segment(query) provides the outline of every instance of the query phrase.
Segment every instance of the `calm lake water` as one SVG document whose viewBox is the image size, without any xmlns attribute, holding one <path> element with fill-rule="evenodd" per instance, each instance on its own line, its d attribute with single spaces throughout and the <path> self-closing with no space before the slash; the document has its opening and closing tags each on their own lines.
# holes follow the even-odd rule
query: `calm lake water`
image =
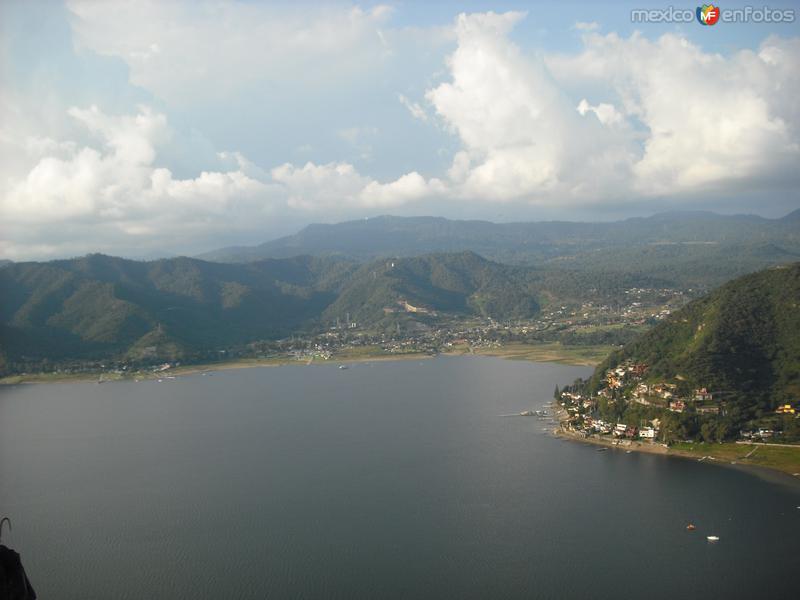
<svg viewBox="0 0 800 600">
<path fill-rule="evenodd" d="M 551 398 L 553 388 L 590 372 L 585 368 L 471 357 L 356 364 L 340 371 L 335 365 L 234 370 L 164 381 L 19 386 L 0 390 L 0 513 L 12 517 L 14 530 L 3 539 L 18 551 L 41 599 L 361 598 L 602 598 L 639 596 L 651 598 L 796 598 L 800 565 L 800 494 L 796 487 L 736 470 L 684 460 L 597 449 L 547 436 L 539 419 L 498 416 L 541 406 Z M 721 536 L 718 544 L 706 543 L 709 533 Z M 684 531 L 688 521 L 698 525 L 695 533 Z"/>
</svg>

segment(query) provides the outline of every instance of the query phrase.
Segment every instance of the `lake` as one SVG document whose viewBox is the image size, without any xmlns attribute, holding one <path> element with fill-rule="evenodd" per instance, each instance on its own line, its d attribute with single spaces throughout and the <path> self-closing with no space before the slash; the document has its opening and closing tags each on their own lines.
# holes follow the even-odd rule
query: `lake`
<svg viewBox="0 0 800 600">
<path fill-rule="evenodd" d="M 335 364 L 229 370 L 162 381 L 29 385 L 0 388 L 0 513 L 12 518 L 13 529 L 3 541 L 19 551 L 36 591 L 42 599 L 361 598 L 607 598 L 622 597 L 794 598 L 800 558 L 800 494 L 794 483 L 694 461 L 617 451 L 598 452 L 595 447 L 552 437 L 537 417 L 499 417 L 549 403 L 554 388 L 591 372 L 588 368 L 477 357 L 441 357 L 429 360 L 361 363 L 340 371 Z M 704 539 L 713 533 L 722 539 L 714 545 Z"/>
</svg>

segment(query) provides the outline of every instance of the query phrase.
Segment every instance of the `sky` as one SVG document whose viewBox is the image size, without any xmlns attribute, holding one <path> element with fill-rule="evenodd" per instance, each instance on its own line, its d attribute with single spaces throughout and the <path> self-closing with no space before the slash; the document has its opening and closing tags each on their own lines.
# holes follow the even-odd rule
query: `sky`
<svg viewBox="0 0 800 600">
<path fill-rule="evenodd" d="M 632 9 L 695 10 L 697 4 L 661 2 L 512 2 L 266 3 L 251 1 L 27 2 L 0 2 L 0 259 L 43 260 L 97 252 L 139 258 L 195 254 L 223 246 L 255 244 L 293 232 L 310 223 L 333 222 L 383 215 L 429 215 L 497 221 L 612 220 L 670 210 L 700 209 L 777 218 L 800 206 L 800 8 L 790 3 L 749 4 L 756 10 L 791 11 L 778 22 L 633 22 Z M 723 11 L 746 5 L 724 4 Z"/>
</svg>

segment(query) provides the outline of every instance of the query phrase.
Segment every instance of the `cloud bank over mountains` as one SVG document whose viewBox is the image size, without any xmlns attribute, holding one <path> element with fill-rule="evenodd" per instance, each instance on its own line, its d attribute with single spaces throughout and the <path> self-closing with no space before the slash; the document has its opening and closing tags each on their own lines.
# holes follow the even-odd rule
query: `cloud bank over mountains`
<svg viewBox="0 0 800 600">
<path fill-rule="evenodd" d="M 48 122 L 7 117 L 25 114 L 25 94 L 1 92 L 5 118 L 0 124 L 0 150 L 5 164 L 0 182 L 0 254 L 11 259 L 72 255 L 92 250 L 146 254 L 161 247 L 173 252 L 190 252 L 265 230 L 280 221 L 324 221 L 402 211 L 458 217 L 464 206 L 545 207 L 562 209 L 627 204 L 638 207 L 660 198 L 745 197 L 749 193 L 794 194 L 800 157 L 800 38 L 767 37 L 757 49 L 713 54 L 675 32 L 650 39 L 639 33 L 624 37 L 589 26 L 575 26 L 581 38 L 580 52 L 526 52 L 513 41 L 513 27 L 536 16 L 516 12 L 460 15 L 447 27 L 392 27 L 392 10 L 332 7 L 309 19 L 289 10 L 246 4 L 191 5 L 177 2 L 124 5 L 70 2 L 70 28 L 77 52 L 110 57 L 126 66 L 130 83 L 153 99 L 121 113 L 97 103 L 56 108 Z M 361 159 L 301 160 L 295 153 L 268 165 L 236 147 L 213 148 L 192 173 L 192 153 L 199 147 L 172 125 L 199 104 L 235 112 L 238 99 L 261 87 L 290 88 L 304 97 L 317 93 L 320 110 L 337 111 L 324 90 L 368 86 L 371 78 L 392 97 L 408 124 L 451 139 L 451 148 L 440 149 L 445 169 L 419 164 L 388 177 L 370 174 L 371 147 L 358 136 L 380 137 L 388 125 L 359 123 L 334 135 L 359 150 Z M 438 71 L 413 84 L 393 80 L 385 66 L 412 47 L 443 53 Z M 202 138 L 203 122 L 188 127 Z M 13 62 L 13 50 L 5 49 L 4 63 Z M 266 131 L 264 145 L 276 144 Z"/>
</svg>

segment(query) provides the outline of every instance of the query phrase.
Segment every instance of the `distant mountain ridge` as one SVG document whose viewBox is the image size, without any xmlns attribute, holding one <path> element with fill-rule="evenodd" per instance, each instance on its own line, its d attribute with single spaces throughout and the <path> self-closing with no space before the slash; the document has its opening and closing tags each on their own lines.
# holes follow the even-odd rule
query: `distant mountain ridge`
<svg viewBox="0 0 800 600">
<path fill-rule="evenodd" d="M 385 257 L 412 256 L 431 253 L 471 251 L 492 260 L 504 263 L 582 270 L 601 270 L 658 275 L 676 285 L 712 287 L 741 274 L 800 259 L 800 221 L 796 211 L 780 219 L 768 219 L 751 215 L 724 216 L 708 212 L 687 211 L 665 213 L 606 223 L 576 223 L 559 221 L 522 223 L 502 223 L 450 220 L 439 217 L 400 217 L 386 216 L 328 225 L 310 225 L 297 233 L 256 246 L 225 248 L 201 255 L 202 259 L 218 262 L 247 262 L 268 257 L 286 257 L 303 254 L 318 256 L 337 256 L 359 261 L 367 261 Z"/>
<path fill-rule="evenodd" d="M 555 221 L 503 223 L 475 220 L 452 220 L 441 217 L 408 217 L 382 216 L 333 224 L 311 224 L 297 233 L 255 246 L 235 246 L 204 253 L 197 258 L 220 262 L 242 262 L 267 257 L 285 257 L 300 254 L 337 254 L 359 259 L 416 254 L 470 250 L 486 256 L 481 250 L 501 248 L 515 244 L 532 245 L 581 241 L 585 244 L 605 242 L 620 245 L 636 241 L 641 243 L 713 241 L 719 243 L 746 239 L 750 241 L 761 235 L 773 233 L 778 236 L 798 237 L 800 231 L 792 230 L 791 226 L 800 216 L 800 209 L 780 219 L 768 219 L 753 215 L 721 215 L 704 211 L 675 211 L 611 222 L 577 222 Z"/>
</svg>

